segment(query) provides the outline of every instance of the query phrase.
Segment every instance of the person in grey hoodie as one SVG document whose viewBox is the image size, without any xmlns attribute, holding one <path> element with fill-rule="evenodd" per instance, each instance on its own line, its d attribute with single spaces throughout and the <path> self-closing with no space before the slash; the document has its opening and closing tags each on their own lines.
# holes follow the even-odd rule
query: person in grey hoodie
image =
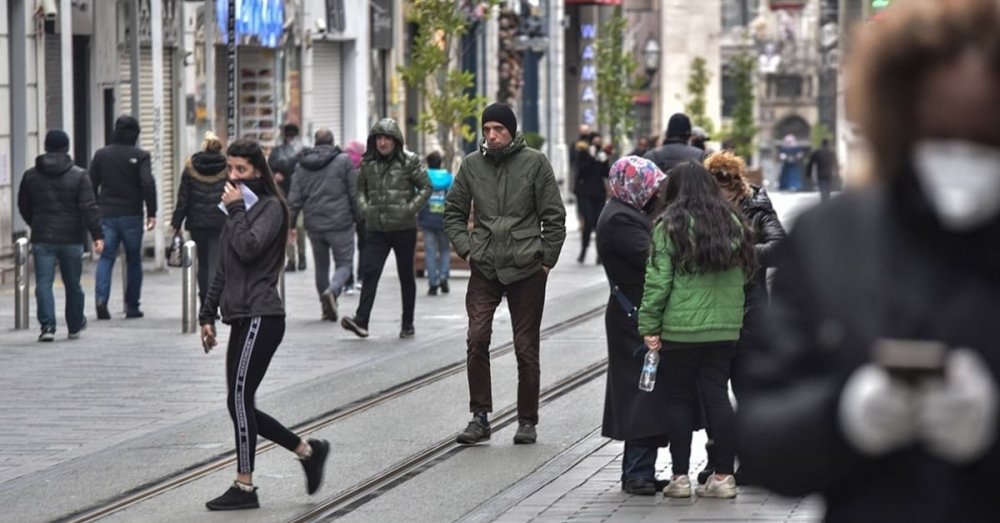
<svg viewBox="0 0 1000 523">
<path fill-rule="evenodd" d="M 255 394 L 284 335 L 285 329 L 285 311 L 276 287 L 285 262 L 285 248 L 289 225 L 288 208 L 269 168 L 260 145 L 253 140 L 237 139 L 227 149 L 228 180 L 221 198 L 227 218 L 220 240 L 222 251 L 219 268 L 199 314 L 202 343 L 206 353 L 217 344 L 215 324 L 217 311 L 221 310 L 222 321 L 231 327 L 226 357 L 227 403 L 233 424 L 237 455 L 237 477 L 233 484 L 220 496 L 206 503 L 208 510 L 230 510 L 258 508 L 257 488 L 252 483 L 258 434 L 297 455 L 303 466 L 307 481 L 307 494 L 313 494 L 320 486 L 329 445 L 326 441 L 314 439 L 306 441 L 273 418 L 255 407 Z"/>
<path fill-rule="evenodd" d="M 356 198 L 356 187 L 358 172 L 349 156 L 334 145 L 334 135 L 329 129 L 321 128 L 314 134 L 315 147 L 303 151 L 296 166 L 288 201 L 293 224 L 301 211 L 304 216 L 305 227 L 313 250 L 316 288 L 321 302 L 323 320 L 337 321 L 337 300 L 343 291 L 352 271 L 355 224 L 361 220 Z M 329 268 L 331 252 L 334 260 L 335 270 L 331 279 Z M 290 233 L 292 241 L 297 233 L 293 229 Z"/>
</svg>

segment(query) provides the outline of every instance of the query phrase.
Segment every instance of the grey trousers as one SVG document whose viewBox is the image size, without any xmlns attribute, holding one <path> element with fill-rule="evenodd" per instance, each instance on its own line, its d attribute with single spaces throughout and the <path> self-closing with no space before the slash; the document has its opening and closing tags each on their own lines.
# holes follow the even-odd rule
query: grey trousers
<svg viewBox="0 0 1000 523">
<path fill-rule="evenodd" d="M 328 290 L 339 297 L 351 275 L 353 263 L 355 231 L 353 227 L 339 231 L 331 231 L 307 232 L 313 251 L 316 289 L 319 295 Z M 334 275 L 330 276 L 330 259 L 332 253 L 335 266 Z"/>
</svg>

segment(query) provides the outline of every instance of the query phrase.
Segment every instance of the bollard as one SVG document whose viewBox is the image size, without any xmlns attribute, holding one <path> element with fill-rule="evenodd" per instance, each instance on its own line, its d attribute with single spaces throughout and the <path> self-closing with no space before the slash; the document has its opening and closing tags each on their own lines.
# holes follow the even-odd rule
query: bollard
<svg viewBox="0 0 1000 523">
<path fill-rule="evenodd" d="M 197 290 L 197 263 L 196 246 L 195 242 L 190 240 L 184 243 L 182 251 L 182 333 L 192 333 L 198 331 Z"/>
<path fill-rule="evenodd" d="M 28 270 L 29 243 L 27 238 L 20 238 L 16 241 L 15 248 L 15 330 L 25 330 L 29 328 L 29 302 L 30 284 Z"/>
</svg>

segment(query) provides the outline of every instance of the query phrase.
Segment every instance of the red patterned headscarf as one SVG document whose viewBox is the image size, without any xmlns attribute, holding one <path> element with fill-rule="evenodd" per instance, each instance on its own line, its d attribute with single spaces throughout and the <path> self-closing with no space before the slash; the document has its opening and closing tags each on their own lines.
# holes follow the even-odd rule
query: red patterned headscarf
<svg viewBox="0 0 1000 523">
<path fill-rule="evenodd" d="M 609 180 L 611 191 L 614 197 L 640 211 L 655 194 L 661 183 L 668 177 L 652 161 L 636 156 L 625 156 L 617 160 L 610 169 Z"/>
</svg>

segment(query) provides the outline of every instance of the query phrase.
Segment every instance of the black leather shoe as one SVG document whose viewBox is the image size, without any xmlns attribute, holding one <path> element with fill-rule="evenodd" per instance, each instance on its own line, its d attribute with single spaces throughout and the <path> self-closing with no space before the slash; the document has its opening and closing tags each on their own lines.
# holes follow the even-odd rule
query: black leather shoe
<svg viewBox="0 0 1000 523">
<path fill-rule="evenodd" d="M 301 271 L 305 271 L 307 267 L 306 261 L 304 257 L 300 257 L 299 261 L 298 262 L 298 270 Z"/>
<path fill-rule="evenodd" d="M 415 330 L 413 326 L 404 326 L 401 330 L 399 336 L 402 339 L 407 339 L 411 338 L 415 336 Z"/>
<path fill-rule="evenodd" d="M 436 296 L 438 293 L 438 287 L 436 286 L 430 286 L 427 294 L 430 296 Z"/>
<path fill-rule="evenodd" d="M 537 437 L 537 433 L 535 427 L 533 424 L 521 422 L 514 436 L 513 441 L 516 444 L 532 444 L 536 443 Z"/>
<path fill-rule="evenodd" d="M 144 317 L 144 313 L 140 310 L 136 309 L 131 311 L 126 312 L 126 318 L 129 319 L 133 319 L 142 318 Z"/>
<path fill-rule="evenodd" d="M 96 306 L 97 316 L 98 320 L 110 320 L 111 318 L 108 308 L 106 303 L 97 303 Z"/>
<path fill-rule="evenodd" d="M 474 444 L 489 440 L 491 436 L 491 430 L 489 425 L 481 423 L 478 419 L 473 419 L 467 426 L 465 430 L 458 434 L 455 441 L 459 444 Z"/>
<path fill-rule="evenodd" d="M 325 464 L 329 451 L 329 443 L 325 440 L 309 439 L 308 442 L 312 449 L 312 454 L 309 458 L 303 459 L 301 461 L 307 480 L 307 493 L 311 495 L 315 493 L 319 488 L 322 482 Z"/>
<path fill-rule="evenodd" d="M 288 272 L 296 272 L 296 267 L 294 262 L 293 261 L 289 261 L 286 265 L 285 267 L 285 271 Z"/>
<path fill-rule="evenodd" d="M 655 481 L 651 481 L 647 479 L 636 479 L 627 481 L 622 487 L 622 490 L 628 494 L 644 496 L 654 496 L 658 491 Z"/>
<path fill-rule="evenodd" d="M 449 285 L 447 280 L 441 280 L 440 285 L 440 289 L 442 293 L 447 294 L 451 291 L 450 290 Z"/>
</svg>

